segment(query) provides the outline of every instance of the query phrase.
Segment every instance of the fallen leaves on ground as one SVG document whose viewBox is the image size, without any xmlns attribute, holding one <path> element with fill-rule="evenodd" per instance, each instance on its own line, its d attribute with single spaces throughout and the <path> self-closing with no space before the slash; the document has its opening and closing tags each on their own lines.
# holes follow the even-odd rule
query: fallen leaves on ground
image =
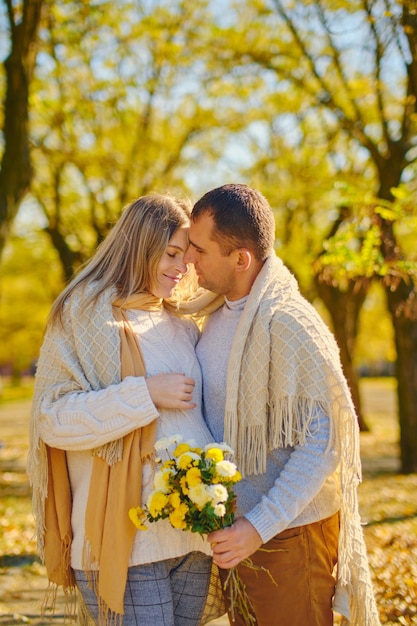
<svg viewBox="0 0 417 626">
<path fill-rule="evenodd" d="M 372 574 L 376 598 L 382 624 L 400 624 L 408 626 L 417 624 L 417 474 L 409 475 L 382 475 L 366 478 L 359 489 L 360 507 L 362 518 L 366 524 L 364 531 Z"/>
</svg>

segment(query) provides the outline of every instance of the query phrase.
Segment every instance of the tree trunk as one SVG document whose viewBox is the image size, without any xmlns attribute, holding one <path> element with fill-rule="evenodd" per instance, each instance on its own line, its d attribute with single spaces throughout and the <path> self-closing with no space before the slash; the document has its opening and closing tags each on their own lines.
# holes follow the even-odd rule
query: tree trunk
<svg viewBox="0 0 417 626">
<path fill-rule="evenodd" d="M 400 431 L 400 442 L 401 472 L 406 473 L 417 472 L 417 295 L 415 283 L 411 275 L 403 276 L 396 271 L 385 276 L 382 282 L 385 289 L 387 304 L 390 313 L 394 331 L 397 356 L 396 363 L 397 395 Z M 388 161 L 379 168 L 380 183 L 379 196 L 385 199 L 392 200 L 391 188 L 396 186 L 400 183 L 402 161 L 400 157 L 404 160 L 405 148 L 402 146 L 402 151 L 398 156 L 392 149 L 392 160 Z M 382 238 L 381 251 L 388 266 L 404 258 L 402 251 L 397 240 L 392 222 L 381 220 L 381 232 Z M 397 147 L 402 145 L 397 143 Z"/>
<path fill-rule="evenodd" d="M 50 227 L 46 227 L 45 232 L 49 235 L 52 244 L 58 254 L 62 270 L 63 281 L 66 285 L 73 278 L 75 270 L 81 263 L 82 261 L 79 253 L 72 251 L 66 242 L 65 237 L 58 228 Z"/>
<path fill-rule="evenodd" d="M 395 332 L 395 344 L 397 352 L 396 373 L 398 388 L 398 405 L 400 429 L 401 469 L 403 473 L 417 473 L 417 329 L 415 292 L 402 281 L 396 290 L 386 289 L 387 303 L 391 314 Z"/>
<path fill-rule="evenodd" d="M 363 278 L 349 282 L 348 289 L 345 291 L 324 281 L 321 276 L 316 276 L 315 279 L 319 295 L 323 301 L 332 319 L 333 331 L 340 350 L 340 356 L 344 372 L 349 385 L 358 420 L 360 431 L 369 431 L 368 427 L 363 416 L 359 386 L 359 379 L 354 364 L 354 351 L 358 328 L 359 315 L 370 286 L 370 281 Z"/>
<path fill-rule="evenodd" d="M 32 174 L 30 165 L 28 115 L 29 88 L 36 60 L 36 43 L 37 33 L 40 21 L 43 0 L 26 0 L 23 4 L 23 15 L 21 21 L 17 24 L 14 17 L 12 3 L 10 3 L 8 15 L 9 19 L 11 38 L 11 51 L 4 63 L 6 78 L 6 92 L 4 106 L 4 150 L 1 163 L 0 178 L 0 256 L 9 237 L 12 225 L 21 202 L 29 189 Z"/>
</svg>

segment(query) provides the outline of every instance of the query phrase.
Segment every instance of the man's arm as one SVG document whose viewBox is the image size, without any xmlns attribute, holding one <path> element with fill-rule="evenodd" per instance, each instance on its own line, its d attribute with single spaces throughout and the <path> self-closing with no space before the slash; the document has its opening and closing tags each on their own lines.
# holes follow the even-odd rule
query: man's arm
<svg viewBox="0 0 417 626">
<path fill-rule="evenodd" d="M 328 476 L 335 471 L 338 464 L 338 458 L 331 450 L 327 450 L 329 435 L 329 419 L 322 413 L 318 413 L 311 423 L 310 431 L 305 444 L 296 446 L 292 452 L 288 461 L 269 492 L 263 495 L 261 500 L 245 517 L 237 518 L 231 527 L 213 532 L 208 537 L 213 549 L 214 561 L 221 568 L 231 568 L 252 554 L 264 543 L 289 526 L 319 492 Z"/>
</svg>

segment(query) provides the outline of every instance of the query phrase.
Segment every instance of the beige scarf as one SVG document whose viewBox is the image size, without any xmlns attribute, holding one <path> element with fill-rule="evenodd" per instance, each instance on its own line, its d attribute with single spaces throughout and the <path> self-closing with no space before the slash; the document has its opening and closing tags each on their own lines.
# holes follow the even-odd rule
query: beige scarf
<svg viewBox="0 0 417 626">
<path fill-rule="evenodd" d="M 100 573 L 95 585 L 99 606 L 99 623 L 106 623 L 110 613 L 114 622 L 120 621 L 124 611 L 123 602 L 129 559 L 136 530 L 128 516 L 129 509 L 141 501 L 142 483 L 142 463 L 152 455 L 157 423 L 155 419 L 150 425 L 137 429 L 120 440 L 101 447 L 95 452 L 86 513 L 85 528 L 86 539 L 85 568 L 96 567 Z M 71 491 L 67 468 L 65 451 L 47 447 L 48 459 L 48 496 L 45 502 L 45 560 L 49 581 L 68 589 L 74 586 L 73 574 L 70 566 L 71 526 Z M 145 366 L 140 348 L 125 312 L 126 309 L 159 310 L 163 301 L 143 292 L 124 301 L 118 300 L 113 303 L 113 315 L 119 326 L 121 367 L 121 376 L 145 376 Z"/>
</svg>

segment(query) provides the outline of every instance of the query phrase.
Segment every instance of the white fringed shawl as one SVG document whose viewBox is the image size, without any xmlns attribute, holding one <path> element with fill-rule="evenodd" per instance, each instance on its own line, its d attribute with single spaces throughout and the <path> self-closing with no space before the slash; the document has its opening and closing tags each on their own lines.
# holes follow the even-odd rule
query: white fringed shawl
<svg viewBox="0 0 417 626">
<path fill-rule="evenodd" d="M 268 258 L 253 285 L 234 337 L 228 369 L 225 421 L 225 440 L 235 451 L 239 469 L 244 474 L 265 473 L 267 452 L 277 448 L 304 444 L 315 408 L 319 405 L 330 418 L 331 434 L 329 445 L 340 454 L 341 524 L 339 548 L 338 582 L 334 608 L 347 617 L 350 609 L 350 621 L 343 622 L 352 626 L 378 626 L 379 620 L 374 599 L 357 502 L 357 487 L 361 479 L 358 424 L 348 387 L 340 363 L 338 347 L 333 337 L 316 311 L 300 294 L 295 279 L 275 254 Z M 348 593 L 349 600 L 342 605 Z"/>
</svg>

